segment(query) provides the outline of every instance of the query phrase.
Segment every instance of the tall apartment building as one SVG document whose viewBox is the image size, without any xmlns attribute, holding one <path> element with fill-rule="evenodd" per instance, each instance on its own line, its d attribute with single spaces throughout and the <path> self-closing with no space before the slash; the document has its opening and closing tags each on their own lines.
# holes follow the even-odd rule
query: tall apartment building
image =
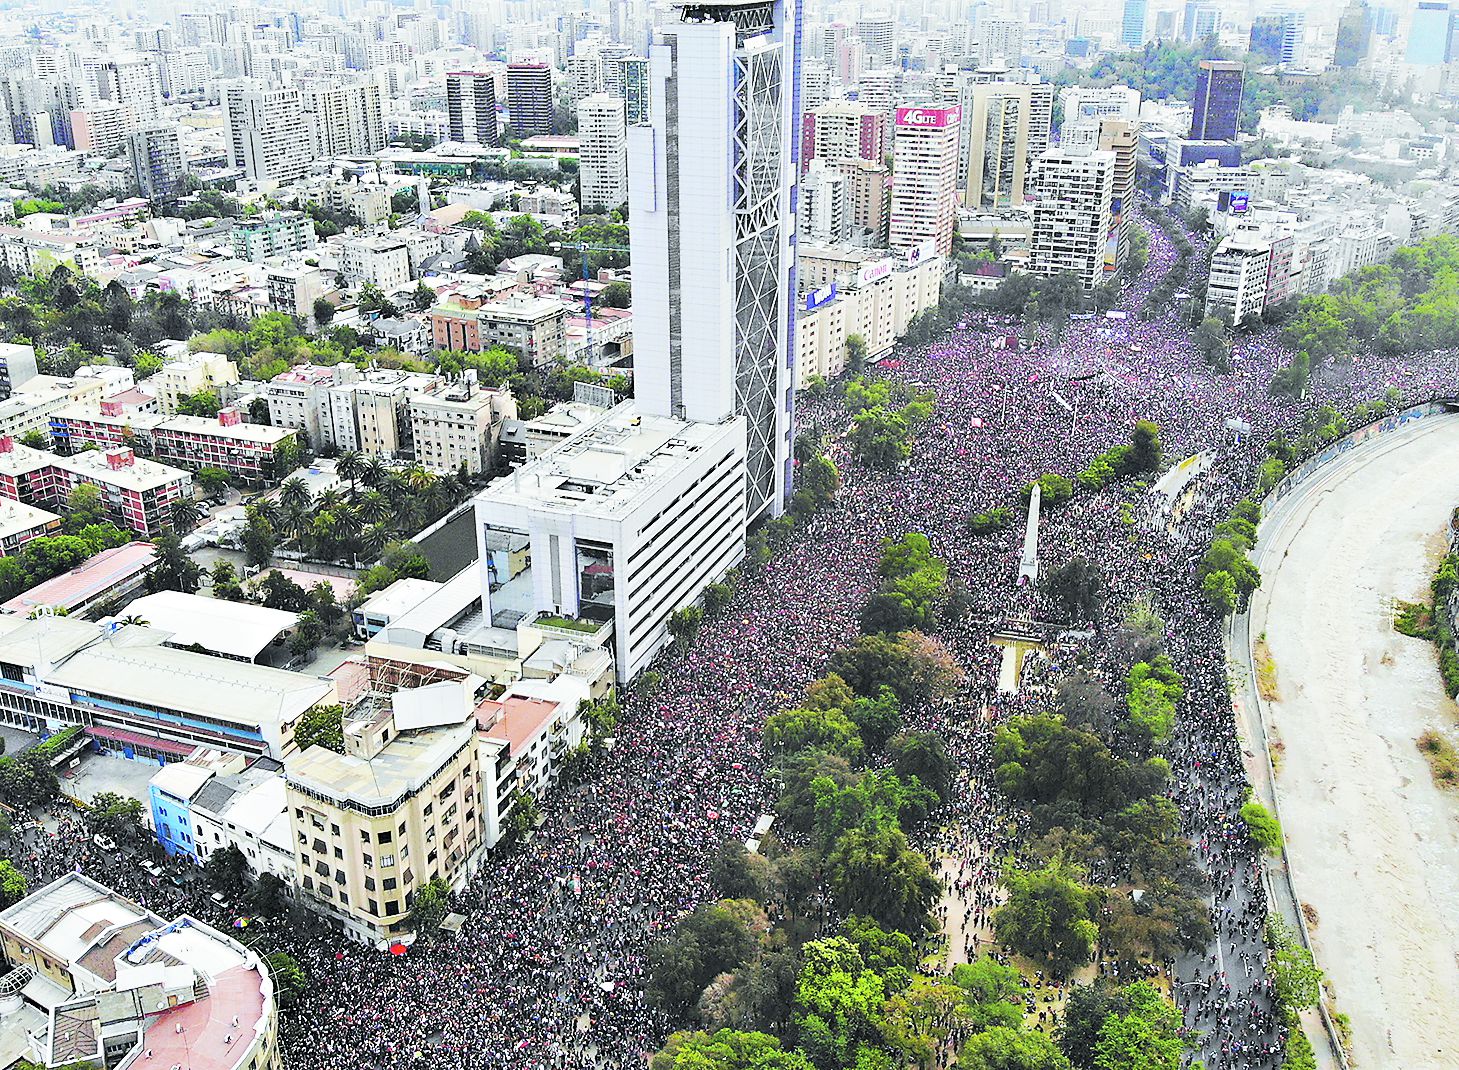
<svg viewBox="0 0 1459 1070">
<path fill-rule="evenodd" d="M 379 151 L 385 145 L 385 132 L 379 85 L 363 84 L 349 85 L 307 86 L 300 91 L 301 107 L 312 138 L 313 153 L 317 159 L 345 155 L 368 155 Z"/>
<path fill-rule="evenodd" d="M 834 243 L 846 241 L 850 237 L 851 211 L 848 177 L 839 170 L 833 168 L 822 160 L 814 160 L 810 169 L 801 178 L 798 189 L 798 209 L 797 232 L 799 241 L 811 241 L 819 243 Z"/>
<path fill-rule="evenodd" d="M 860 101 L 835 100 L 807 110 L 802 117 L 802 142 L 801 165 L 803 174 L 813 159 L 821 159 L 831 163 L 847 160 L 858 160 L 883 164 L 886 154 L 885 129 L 885 112 Z"/>
<path fill-rule="evenodd" d="M 1138 49 L 1145 44 L 1148 18 L 1148 0 L 1124 0 L 1121 25 L 1120 41 L 1127 49 Z"/>
<path fill-rule="evenodd" d="M 1422 0 L 1417 5 L 1410 24 L 1404 59 L 1406 63 L 1416 66 L 1440 66 L 1452 60 L 1455 55 L 1454 28 L 1455 14 L 1447 0 Z"/>
<path fill-rule="evenodd" d="M 411 928 L 410 913 L 416 893 L 435 878 L 459 888 L 483 847 L 483 815 L 474 700 L 466 681 L 449 680 L 367 701 L 353 711 L 344 728 L 344 754 L 315 745 L 285 761 L 285 780 L 301 895 L 354 938 L 371 944 Z"/>
<path fill-rule="evenodd" d="M 185 168 L 178 128 L 175 124 L 164 122 L 150 122 L 142 125 L 129 136 L 128 145 L 133 177 L 141 194 L 149 200 L 167 199 L 178 195 Z"/>
<path fill-rule="evenodd" d="M 1186 41 L 1200 41 L 1219 32 L 1221 20 L 1220 9 L 1213 5 L 1199 2 L 1199 0 L 1186 0 L 1182 22 L 1182 34 Z"/>
<path fill-rule="evenodd" d="M 1001 64 L 1011 67 L 1021 65 L 1025 24 L 1021 18 L 988 18 L 979 23 L 980 39 L 980 60 L 983 65 Z"/>
<path fill-rule="evenodd" d="M 1112 152 L 1114 159 L 1111 207 L 1111 225 L 1106 255 L 1106 267 L 1114 268 L 1122 264 L 1128 251 L 1136 184 L 1136 163 L 1139 138 L 1139 124 L 1119 119 L 1105 119 L 1100 123 L 1098 145 L 1100 150 Z"/>
<path fill-rule="evenodd" d="M 285 254 L 316 246 L 317 240 L 312 219 L 304 212 L 293 210 L 272 210 L 234 220 L 230 233 L 234 255 L 242 259 L 257 263 L 271 256 Z"/>
<path fill-rule="evenodd" d="M 159 412 L 169 416 L 177 412 L 182 398 L 204 391 L 213 391 L 226 403 L 232 400 L 229 391 L 239 383 L 238 366 L 222 353 L 191 352 L 176 360 L 168 361 L 149 382 L 157 399 Z"/>
<path fill-rule="evenodd" d="M 480 388 L 468 381 L 438 385 L 429 391 L 412 395 L 409 399 L 410 430 L 416 462 L 427 470 L 441 474 L 453 474 L 464 469 L 473 478 L 493 471 L 503 421 L 517 418 L 516 404 L 509 390 Z"/>
<path fill-rule="evenodd" d="M 130 56 L 106 60 L 96 70 L 98 94 L 102 99 L 109 100 L 127 108 L 134 123 L 156 119 L 160 112 L 162 97 L 158 68 L 149 56 Z"/>
<path fill-rule="evenodd" d="M 626 125 L 631 126 L 649 121 L 649 65 L 646 56 L 629 56 L 604 58 L 604 81 L 606 90 L 624 100 Z"/>
<path fill-rule="evenodd" d="M 1047 83 L 994 82 L 964 82 L 959 93 L 962 105 L 957 181 L 968 207 L 1004 207 L 1022 204 L 1026 193 L 1028 165 L 1049 146 L 1054 86 Z"/>
<path fill-rule="evenodd" d="M 863 17 L 857 21 L 856 32 L 865 50 L 869 66 L 876 67 L 887 67 L 894 66 L 896 62 L 896 24 L 894 16 L 890 14 L 876 14 Z"/>
<path fill-rule="evenodd" d="M 1086 290 L 1092 290 L 1103 278 L 1113 196 L 1116 160 L 1113 152 L 1097 151 L 1085 154 L 1059 149 L 1047 151 L 1035 164 L 1032 184 L 1036 198 L 1033 209 L 1033 227 L 1030 245 L 1030 269 L 1036 274 L 1048 276 L 1072 271 Z"/>
<path fill-rule="evenodd" d="M 1344 69 L 1351 69 L 1368 55 L 1373 33 L 1373 16 L 1365 0 L 1351 0 L 1344 8 L 1338 24 L 1334 49 L 1333 66 Z"/>
<path fill-rule="evenodd" d="M 69 117 L 72 145 L 76 150 L 109 155 L 124 144 L 133 124 L 127 108 L 109 101 L 97 101 L 84 108 L 72 111 Z"/>
<path fill-rule="evenodd" d="M 1224 237 L 1212 255 L 1206 298 L 1206 315 L 1218 317 L 1233 325 L 1260 315 L 1265 305 L 1272 265 L 1272 241 L 1257 228 L 1239 228 Z"/>
<path fill-rule="evenodd" d="M 554 129 L 554 102 L 552 68 L 542 62 L 514 62 L 507 66 L 508 122 L 514 134 L 520 138 L 552 134 Z"/>
<path fill-rule="evenodd" d="M 928 107 L 897 108 L 892 192 L 888 241 L 892 248 L 908 250 L 931 241 L 940 256 L 950 253 L 957 222 L 957 168 L 961 109 L 957 107 Z"/>
<path fill-rule="evenodd" d="M 840 161 L 833 166 L 847 178 L 850 217 L 852 226 L 870 235 L 875 242 L 882 244 L 887 241 L 889 227 L 891 175 L 885 164 L 860 161 Z"/>
<path fill-rule="evenodd" d="M 1199 65 L 1194 99 L 1190 140 L 1207 141 L 1227 141 L 1235 139 L 1238 127 L 1245 69 L 1239 61 L 1203 60 Z"/>
<path fill-rule="evenodd" d="M 497 122 L 497 107 L 494 76 L 491 72 L 477 71 L 457 71 L 446 74 L 446 98 L 450 140 L 457 142 L 469 142 L 490 146 L 497 146 L 500 140 Z"/>
<path fill-rule="evenodd" d="M 585 211 L 608 211 L 627 202 L 627 160 L 625 106 L 623 99 L 599 92 L 584 98 L 578 104 L 580 206 Z"/>
<path fill-rule="evenodd" d="M 794 199 L 794 76 L 798 59 L 793 7 L 782 0 L 749 0 L 735 5 L 683 5 L 682 22 L 659 27 L 651 50 L 651 123 L 628 131 L 632 258 L 635 278 L 635 373 L 637 402 L 643 414 L 719 424 L 737 414 L 746 419 L 749 517 L 782 513 L 790 480 L 793 393 L 790 382 L 793 322 L 789 306 L 795 289 L 792 210 Z"/>
<path fill-rule="evenodd" d="M 312 149 L 298 90 L 257 88 L 244 84 L 232 84 L 225 89 L 224 102 L 229 132 L 230 164 L 243 169 L 248 178 L 261 182 L 285 183 L 303 177 L 312 160 Z"/>
</svg>

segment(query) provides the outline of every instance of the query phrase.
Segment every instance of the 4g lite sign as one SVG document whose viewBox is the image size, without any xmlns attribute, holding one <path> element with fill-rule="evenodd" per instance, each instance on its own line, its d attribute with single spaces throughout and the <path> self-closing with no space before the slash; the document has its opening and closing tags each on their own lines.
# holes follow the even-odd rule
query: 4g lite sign
<svg viewBox="0 0 1459 1070">
<path fill-rule="evenodd" d="M 903 107 L 896 110 L 896 126 L 909 128 L 940 129 L 956 125 L 960 117 L 960 107 L 942 109 L 934 108 Z"/>
</svg>

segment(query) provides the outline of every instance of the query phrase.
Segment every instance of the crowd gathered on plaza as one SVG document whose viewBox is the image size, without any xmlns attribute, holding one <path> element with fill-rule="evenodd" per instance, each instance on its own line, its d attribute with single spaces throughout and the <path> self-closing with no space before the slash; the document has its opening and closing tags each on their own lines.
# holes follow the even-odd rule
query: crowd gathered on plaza
<svg viewBox="0 0 1459 1070">
<path fill-rule="evenodd" d="M 904 711 L 909 726 L 940 731 L 960 772 L 956 794 L 923 844 L 954 878 L 937 913 L 958 936 L 951 958 L 976 957 L 998 894 L 998 858 L 1008 851 L 1009 812 L 992 785 L 991 731 L 1002 719 L 1046 704 L 1040 687 L 1002 695 L 991 629 L 1009 616 L 1050 619 L 1042 594 L 1017 584 L 1023 525 L 977 537 L 967 531 L 971 513 L 1018 503 L 1021 486 L 1047 471 L 1072 477 L 1144 419 L 1158 423 L 1168 458 L 1208 451 L 1213 459 L 1185 513 L 1171 518 L 1161 497 L 1141 491 L 1130 522 L 1131 488 L 1114 485 L 1044 512 L 1037 549 L 1044 569 L 1083 555 L 1098 562 L 1106 581 L 1104 608 L 1094 632 L 1054 643 L 1048 673 L 1079 649 L 1097 648 L 1139 598 L 1152 601 L 1165 625 L 1164 648 L 1186 681 L 1177 730 L 1168 748 L 1176 800 L 1210 886 L 1215 940 L 1208 951 L 1176 962 L 1171 985 L 1208 1069 L 1272 1066 L 1282 1041 L 1266 970 L 1262 931 L 1267 908 L 1259 863 L 1238 816 L 1246 786 L 1218 620 L 1201 596 L 1194 571 L 1213 523 L 1254 487 L 1265 444 L 1277 430 L 1297 438 L 1305 407 L 1328 402 L 1344 412 L 1395 387 L 1409 400 L 1432 396 L 1458 373 L 1452 353 L 1418 363 L 1367 356 L 1314 378 L 1311 397 L 1299 403 L 1267 392 L 1273 373 L 1289 356 L 1272 328 L 1238 337 L 1230 375 L 1209 371 L 1174 310 L 1139 316 L 1151 284 L 1175 259 L 1168 239 L 1152 227 L 1150 263 L 1121 298 L 1129 318 L 1075 320 L 1055 339 L 1044 331 L 978 313 L 928 345 L 901 351 L 877 373 L 935 390 L 936 405 L 903 469 L 885 474 L 863 469 L 833 432 L 829 449 L 845 481 L 834 505 L 807 518 L 763 570 L 745 578 L 728 607 L 708 618 L 687 650 L 664 656 L 659 687 L 629 694 L 613 746 L 595 759 L 586 781 L 543 801 L 545 821 L 529 842 L 489 861 L 452 903 L 467 917 L 462 933 L 392 957 L 321 931 L 295 949 L 310 986 L 282 1024 L 287 1065 L 301 1070 L 353 1070 L 427 1065 L 442 1070 L 639 1066 L 672 1026 L 644 998 L 647 947 L 710 894 L 708 865 L 724 840 L 744 840 L 773 799 L 759 733 L 766 716 L 795 703 L 837 650 L 854 641 L 883 540 L 920 530 L 970 596 L 969 612 L 944 623 L 939 636 L 967 675 L 954 697 Z M 85 837 L 73 831 L 32 858 L 42 877 L 86 848 Z M 159 900 L 172 893 L 143 880 L 128 892 Z M 1007 346 L 1010 333 L 1032 344 Z"/>
</svg>

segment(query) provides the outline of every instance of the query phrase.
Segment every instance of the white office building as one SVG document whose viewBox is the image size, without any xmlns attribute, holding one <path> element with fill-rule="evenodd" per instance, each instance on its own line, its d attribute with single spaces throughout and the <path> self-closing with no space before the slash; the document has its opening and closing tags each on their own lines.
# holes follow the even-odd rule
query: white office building
<svg viewBox="0 0 1459 1070">
<path fill-rule="evenodd" d="M 500 627 L 526 623 L 581 638 L 611 628 L 618 680 L 631 680 L 668 640 L 668 620 L 675 611 L 694 602 L 707 585 L 718 580 L 743 557 L 746 514 L 745 433 L 742 417 L 712 424 L 643 413 L 632 400 L 609 410 L 588 428 L 484 490 L 475 501 L 484 619 Z M 525 540 L 528 554 L 501 552 Z"/>
<path fill-rule="evenodd" d="M 632 259 L 636 294 L 635 363 L 636 395 L 643 414 L 717 424 L 741 415 L 747 432 L 748 515 L 780 514 L 790 478 L 792 419 L 790 298 L 794 268 L 792 207 L 794 182 L 792 127 L 794 56 L 793 5 L 783 0 L 733 0 L 719 3 L 680 3 L 680 22 L 658 28 L 650 53 L 650 124 L 628 129 Z"/>
</svg>

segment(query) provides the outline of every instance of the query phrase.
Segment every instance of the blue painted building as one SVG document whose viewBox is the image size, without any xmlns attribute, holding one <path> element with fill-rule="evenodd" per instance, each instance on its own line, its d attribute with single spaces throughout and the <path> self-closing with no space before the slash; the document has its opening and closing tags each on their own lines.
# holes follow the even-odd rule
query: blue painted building
<svg viewBox="0 0 1459 1070">
<path fill-rule="evenodd" d="M 149 793 L 152 822 L 159 842 L 169 856 L 181 854 L 191 857 L 195 854 L 195 829 L 191 814 L 191 801 L 214 774 L 212 769 L 177 761 L 164 766 L 149 781 Z"/>
</svg>

